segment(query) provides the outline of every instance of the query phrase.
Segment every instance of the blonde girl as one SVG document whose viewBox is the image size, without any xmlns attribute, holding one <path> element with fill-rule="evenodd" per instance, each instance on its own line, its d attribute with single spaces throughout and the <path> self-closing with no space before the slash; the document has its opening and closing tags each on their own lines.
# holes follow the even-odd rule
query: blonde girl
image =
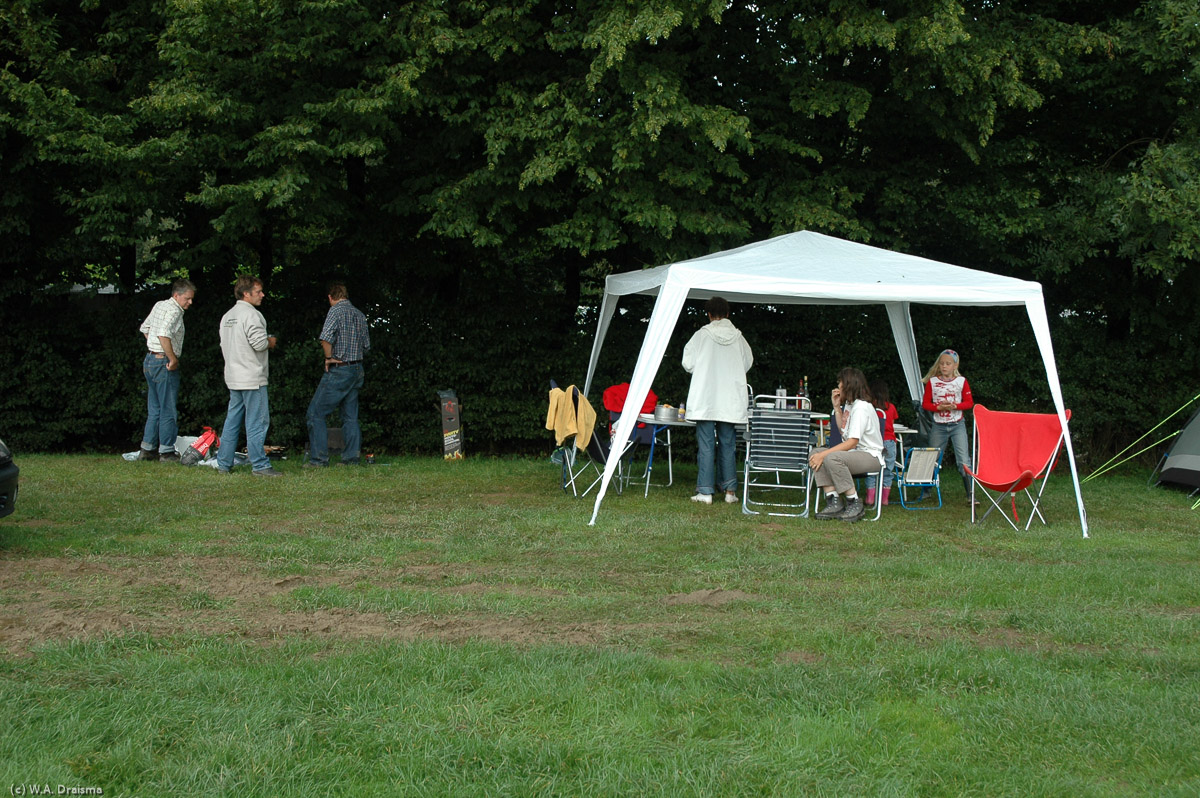
<svg viewBox="0 0 1200 798">
<path fill-rule="evenodd" d="M 948 440 L 952 443 L 957 466 L 962 477 L 968 500 L 972 497 L 971 481 L 963 467 L 970 462 L 969 444 L 963 411 L 973 408 L 973 400 L 969 384 L 959 371 L 960 359 L 958 353 L 950 349 L 944 349 L 923 379 L 925 386 L 922 407 L 932 413 L 934 422 L 929 439 L 929 447 L 944 449 Z"/>
</svg>

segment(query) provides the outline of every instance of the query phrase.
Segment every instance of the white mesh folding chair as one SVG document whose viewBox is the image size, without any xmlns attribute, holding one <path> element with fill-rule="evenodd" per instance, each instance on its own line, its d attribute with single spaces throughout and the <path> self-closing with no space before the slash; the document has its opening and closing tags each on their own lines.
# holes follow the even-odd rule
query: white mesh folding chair
<svg viewBox="0 0 1200 798">
<path fill-rule="evenodd" d="M 886 464 L 881 464 L 877 470 L 859 473 L 851 473 L 856 479 L 871 476 L 875 478 L 876 484 L 880 489 L 876 490 L 875 497 L 875 516 L 871 520 L 878 521 L 882 513 L 882 504 L 884 493 L 882 489 Z"/>
<path fill-rule="evenodd" d="M 868 477 L 875 477 L 877 485 L 881 487 L 883 484 L 884 474 L 886 470 L 886 464 L 880 464 L 877 470 L 866 471 L 862 472 L 851 472 L 851 476 L 856 480 Z M 882 489 L 876 491 L 876 496 L 874 505 L 875 515 L 871 520 L 878 521 L 881 517 L 884 492 Z M 821 492 L 812 490 L 814 503 L 814 507 L 818 504 L 821 498 Z M 836 424 L 831 424 L 831 427 L 836 428 Z M 810 481 L 812 478 L 812 473 L 810 470 Z"/>
<path fill-rule="evenodd" d="M 811 411 L 774 408 L 776 395 L 753 397 L 772 402 L 772 407 L 756 407 L 757 401 L 750 401 L 746 434 L 747 450 L 744 463 L 743 512 L 747 514 L 764 514 L 776 516 L 805 517 L 809 513 L 810 479 L 808 458 L 811 447 Z M 797 401 L 800 397 L 786 397 Z"/>
</svg>

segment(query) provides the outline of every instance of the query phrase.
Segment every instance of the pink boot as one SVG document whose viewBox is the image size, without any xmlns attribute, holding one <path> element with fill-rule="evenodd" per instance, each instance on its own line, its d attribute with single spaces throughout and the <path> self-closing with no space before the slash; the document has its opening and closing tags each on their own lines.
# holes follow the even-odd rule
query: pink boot
<svg viewBox="0 0 1200 798">
<path fill-rule="evenodd" d="M 866 506 L 873 506 L 875 502 L 875 498 L 876 490 L 872 488 L 868 488 L 866 495 L 866 500 L 865 502 Z"/>
<path fill-rule="evenodd" d="M 887 506 L 890 502 L 891 487 L 887 487 L 889 488 L 884 489 L 882 497 L 882 504 Z"/>
</svg>

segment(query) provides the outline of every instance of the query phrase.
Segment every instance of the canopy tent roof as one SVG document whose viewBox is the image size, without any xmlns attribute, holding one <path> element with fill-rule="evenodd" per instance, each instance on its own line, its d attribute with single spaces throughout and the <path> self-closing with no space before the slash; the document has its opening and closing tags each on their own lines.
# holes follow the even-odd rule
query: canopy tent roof
<svg viewBox="0 0 1200 798">
<path fill-rule="evenodd" d="M 816 233 L 802 231 L 685 261 L 644 270 L 611 275 L 606 281 L 605 298 L 634 294 L 658 295 L 670 276 L 688 285 L 688 298 L 707 298 L 716 294 L 736 302 L 786 304 L 871 304 L 903 299 L 914 302 L 960 305 L 1018 305 L 1043 294 L 1039 284 L 885 250 Z"/>
<path fill-rule="evenodd" d="M 657 370 L 685 301 L 720 295 L 732 302 L 776 304 L 882 304 L 886 307 L 911 398 L 920 399 L 921 384 L 910 310 L 912 303 L 963 306 L 1023 305 L 1028 314 L 1045 368 L 1050 391 L 1064 429 L 1067 423 L 1040 284 L 894 252 L 807 231 L 800 231 L 690 260 L 608 276 L 585 386 L 589 390 L 605 337 L 620 296 L 632 294 L 656 295 L 657 299 L 630 384 L 625 409 L 614 431 L 613 452 L 620 452 Z M 1087 537 L 1087 523 L 1069 434 L 1065 437 L 1083 533 Z M 590 524 L 594 522 L 618 462 L 613 454 L 606 465 Z"/>
</svg>

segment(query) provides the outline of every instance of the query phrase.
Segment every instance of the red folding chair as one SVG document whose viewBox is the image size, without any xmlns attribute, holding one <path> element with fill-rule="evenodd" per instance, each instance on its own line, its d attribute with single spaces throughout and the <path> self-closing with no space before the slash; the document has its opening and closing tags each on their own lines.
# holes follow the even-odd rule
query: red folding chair
<svg viewBox="0 0 1200 798">
<path fill-rule="evenodd" d="M 669 430 L 666 434 L 667 443 L 659 442 L 656 427 L 639 421 L 631 433 L 630 444 L 626 451 L 626 459 L 623 463 L 625 486 L 634 480 L 645 481 L 644 496 L 648 496 L 651 474 L 653 468 L 656 444 L 669 446 Z M 614 423 L 618 421 L 625 403 L 630 385 L 626 382 L 606 388 L 602 396 L 602 404 L 609 414 L 609 433 L 611 438 Z M 633 473 L 633 463 L 638 445 L 648 449 L 645 468 L 641 474 L 635 477 Z M 653 414 L 657 401 L 657 396 L 653 390 L 649 389 L 641 410 L 641 414 Z M 668 459 L 669 480 L 667 486 L 673 481 L 673 469 Z"/>
<path fill-rule="evenodd" d="M 1030 513 L 1024 529 L 1028 530 L 1035 516 L 1047 524 L 1038 506 L 1065 438 L 1065 430 L 1056 414 L 1041 414 L 991 411 L 979 404 L 974 407 L 973 466 L 965 466 L 966 473 L 971 477 L 973 492 L 977 486 L 992 505 L 978 518 L 980 522 L 995 509 L 1016 530 L 1019 522 L 1016 497 L 1022 491 L 1031 504 Z M 1011 500 L 1011 520 L 996 500 L 1007 493 Z M 1035 498 L 1028 489 L 1039 480 L 1041 484 Z M 972 501 L 972 523 L 976 522 L 976 505 Z M 1071 411 L 1066 410 L 1066 418 L 1070 419 Z"/>
</svg>

